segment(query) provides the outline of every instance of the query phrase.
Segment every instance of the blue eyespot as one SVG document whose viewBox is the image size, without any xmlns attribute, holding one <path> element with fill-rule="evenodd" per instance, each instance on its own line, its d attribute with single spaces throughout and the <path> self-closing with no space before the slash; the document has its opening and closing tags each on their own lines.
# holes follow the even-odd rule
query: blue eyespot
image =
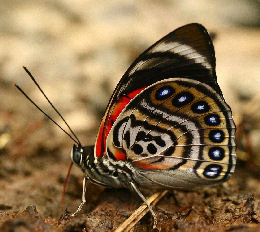
<svg viewBox="0 0 260 232">
<path fill-rule="evenodd" d="M 206 167 L 204 170 L 203 175 L 208 178 L 215 178 L 219 176 L 222 170 L 222 167 L 219 165 L 215 164 L 211 164 L 207 166 Z"/>
<path fill-rule="evenodd" d="M 162 87 L 156 91 L 155 96 L 156 99 L 159 100 L 164 100 L 170 97 L 175 92 L 174 89 L 170 86 L 164 86 Z"/>
<path fill-rule="evenodd" d="M 191 93 L 187 92 L 182 92 L 178 94 L 177 94 L 172 101 L 172 105 L 176 107 L 181 107 L 188 104 L 193 101 L 194 97 Z"/>
<path fill-rule="evenodd" d="M 211 132 L 210 130 L 209 137 L 211 141 L 217 143 L 221 143 L 224 139 L 224 132 L 220 130 L 212 130 Z"/>
<path fill-rule="evenodd" d="M 208 112 L 210 109 L 210 108 L 207 102 L 203 101 L 199 101 L 195 103 L 191 106 L 192 111 L 195 113 L 201 114 L 202 113 Z"/>
<path fill-rule="evenodd" d="M 209 157 L 213 160 L 214 160 L 218 161 L 223 159 L 225 155 L 224 149 L 220 147 L 213 147 L 209 149 Z"/>
<path fill-rule="evenodd" d="M 207 115 L 204 119 L 205 123 L 208 125 L 212 126 L 216 126 L 220 124 L 220 117 L 218 115 L 214 114 L 211 114 Z"/>
</svg>

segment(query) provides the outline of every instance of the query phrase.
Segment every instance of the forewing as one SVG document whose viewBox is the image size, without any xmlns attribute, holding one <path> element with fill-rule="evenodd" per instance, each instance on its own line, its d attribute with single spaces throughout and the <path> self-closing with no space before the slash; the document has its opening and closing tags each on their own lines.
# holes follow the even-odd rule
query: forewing
<svg viewBox="0 0 260 232">
<path fill-rule="evenodd" d="M 163 186 L 183 187 L 183 181 L 188 185 L 191 181 L 194 185 L 198 182 L 205 184 L 214 183 L 226 180 L 234 170 L 235 164 L 235 144 L 234 140 L 235 128 L 230 109 L 221 96 L 211 87 L 201 82 L 184 78 L 174 78 L 166 80 L 160 81 L 148 87 L 141 92 L 128 104 L 117 118 L 107 138 L 107 152 L 110 158 L 114 160 L 125 160 L 131 163 L 135 170 L 146 178 Z M 184 180 L 189 176 L 189 180 L 185 181 Z M 175 178 L 169 178 L 172 174 Z"/>
<path fill-rule="evenodd" d="M 190 24 L 179 28 L 167 35 L 150 47 L 137 58 L 124 75 L 116 92 L 117 97 L 128 94 L 129 93 L 136 89 L 145 87 L 164 79 L 176 77 L 181 77 L 200 81 L 209 85 L 221 95 L 221 92 L 217 82 L 215 71 L 215 54 L 213 44 L 207 31 L 201 24 Z"/>
<path fill-rule="evenodd" d="M 164 37 L 149 48 L 138 57 L 123 76 L 111 97 L 101 124 L 96 143 L 95 150 L 96 157 L 103 157 L 106 153 L 106 139 L 111 129 L 114 122 L 120 113 L 129 102 L 141 91 L 146 87 L 158 81 L 170 78 L 179 77 L 183 77 L 197 80 L 201 82 L 209 85 L 220 95 L 222 95 L 216 80 L 215 69 L 215 54 L 212 42 L 205 28 L 199 24 L 190 24 L 179 28 Z"/>
</svg>

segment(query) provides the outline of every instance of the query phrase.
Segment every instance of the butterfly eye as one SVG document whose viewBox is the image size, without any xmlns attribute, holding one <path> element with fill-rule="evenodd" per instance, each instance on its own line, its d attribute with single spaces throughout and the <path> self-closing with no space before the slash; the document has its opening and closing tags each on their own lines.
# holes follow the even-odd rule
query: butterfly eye
<svg viewBox="0 0 260 232">
<path fill-rule="evenodd" d="M 170 86 L 164 86 L 160 88 L 156 91 L 155 96 L 155 98 L 158 100 L 164 100 L 168 98 L 175 92 L 173 88 Z"/>
<path fill-rule="evenodd" d="M 71 159 L 75 164 L 80 165 L 82 156 L 82 152 L 78 147 L 74 145 L 71 153 Z"/>
</svg>

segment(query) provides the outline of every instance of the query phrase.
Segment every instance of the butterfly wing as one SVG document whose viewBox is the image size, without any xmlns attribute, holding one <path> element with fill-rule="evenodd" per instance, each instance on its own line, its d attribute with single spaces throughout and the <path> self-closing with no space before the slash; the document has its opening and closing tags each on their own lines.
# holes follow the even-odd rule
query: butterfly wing
<svg viewBox="0 0 260 232">
<path fill-rule="evenodd" d="M 215 55 L 213 46 L 210 38 L 206 30 L 202 25 L 193 23 L 183 26 L 168 34 L 149 48 L 138 57 L 126 72 L 118 84 L 111 97 L 101 124 L 97 138 L 95 148 L 95 156 L 101 158 L 106 155 L 106 139 L 117 117 L 129 102 L 146 87 L 158 81 L 175 77 L 183 77 L 189 79 L 193 79 L 209 85 L 220 95 L 223 96 L 217 83 L 215 71 Z"/>
<path fill-rule="evenodd" d="M 133 171 L 138 176 L 137 181 L 142 177 L 142 185 L 147 182 L 149 186 L 154 185 L 162 187 L 181 188 L 212 184 L 226 180 L 234 170 L 235 164 L 235 144 L 234 140 L 235 128 L 230 109 L 221 96 L 212 88 L 206 84 L 198 81 L 185 78 L 171 78 L 169 79 L 160 81 L 147 87 L 141 92 L 125 107 L 116 120 L 107 138 L 107 150 L 109 158 L 113 160 L 125 160 L 130 163 Z"/>
<path fill-rule="evenodd" d="M 139 89 L 164 79 L 175 77 L 181 77 L 195 79 L 210 85 L 221 94 L 217 81 L 215 71 L 215 54 L 212 42 L 205 28 L 199 24 L 188 24 L 170 33 L 150 47 L 137 58 L 124 75 L 119 84 L 119 88 L 117 91 L 117 96 L 121 94 L 126 95 L 136 89 Z"/>
</svg>

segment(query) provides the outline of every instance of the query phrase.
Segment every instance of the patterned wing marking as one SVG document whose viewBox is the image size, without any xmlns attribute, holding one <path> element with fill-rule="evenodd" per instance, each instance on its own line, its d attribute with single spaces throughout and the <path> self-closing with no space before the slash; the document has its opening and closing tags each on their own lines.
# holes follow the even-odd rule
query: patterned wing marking
<svg viewBox="0 0 260 232">
<path fill-rule="evenodd" d="M 129 103 L 118 117 L 108 137 L 107 144 L 107 149 L 115 160 L 119 160 L 119 154 L 124 154 L 125 159 L 132 163 L 133 166 L 146 170 L 173 170 L 192 171 L 194 175 L 198 178 L 215 182 L 225 180 L 233 172 L 235 165 L 235 145 L 234 140 L 235 126 L 233 122 L 231 112 L 221 96 L 217 95 L 213 89 L 206 85 L 198 82 L 182 78 L 162 81 L 150 86 L 144 90 Z"/>
<path fill-rule="evenodd" d="M 166 128 L 156 127 L 148 123 L 143 121 L 137 120 L 135 114 L 131 114 L 115 126 L 115 128 L 113 131 L 114 145 L 117 147 L 122 147 L 127 155 L 128 159 L 134 159 L 138 157 L 146 157 L 152 155 L 165 153 L 167 156 L 166 151 L 169 147 L 169 144 L 173 144 L 176 139 L 175 135 L 171 131 L 167 131 Z M 142 117 L 146 115 L 138 115 Z"/>
<path fill-rule="evenodd" d="M 96 157 L 101 157 L 105 156 L 106 148 L 106 138 L 110 131 L 114 121 L 118 117 L 117 110 L 119 102 L 123 101 L 122 106 L 126 106 L 129 101 L 128 97 L 131 95 L 136 96 L 137 92 L 154 83 L 168 78 L 179 77 L 194 79 L 209 85 L 221 95 L 222 94 L 216 80 L 215 67 L 215 54 L 213 45 L 206 29 L 200 24 L 192 23 L 179 28 L 165 36 L 141 54 L 133 63 L 126 72 L 118 84 L 110 99 L 103 119 L 101 124 L 96 142 L 95 151 Z M 123 109 L 119 107 L 121 111 Z"/>
<path fill-rule="evenodd" d="M 121 97 L 118 101 L 111 109 L 114 109 L 110 112 L 106 111 L 105 115 L 101 123 L 95 146 L 95 153 L 96 157 L 102 157 L 106 155 L 106 149 L 105 151 L 106 145 L 106 139 L 112 127 L 118 116 L 129 102 L 139 93 L 143 90 L 139 89 L 134 91 L 126 96 Z M 108 118 L 108 113 L 110 113 L 110 115 Z"/>
</svg>

